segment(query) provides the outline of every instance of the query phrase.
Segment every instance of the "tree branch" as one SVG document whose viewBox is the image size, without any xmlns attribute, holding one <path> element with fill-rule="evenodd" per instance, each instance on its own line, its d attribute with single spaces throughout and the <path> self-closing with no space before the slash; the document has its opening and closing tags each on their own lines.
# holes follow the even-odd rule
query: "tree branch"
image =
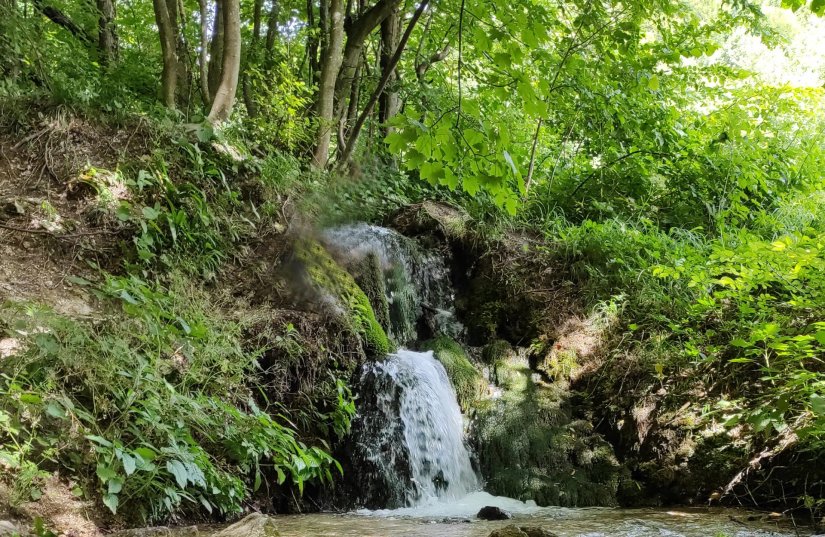
<svg viewBox="0 0 825 537">
<path fill-rule="evenodd" d="M 71 34 L 87 44 L 92 44 L 95 40 L 87 31 L 78 25 L 67 15 L 60 10 L 52 6 L 44 5 L 43 0 L 33 0 L 33 5 L 35 9 L 54 23 L 68 30 Z"/>
<path fill-rule="evenodd" d="M 396 50 L 385 70 L 379 83 L 372 94 L 364 109 L 361 113 L 352 129 L 351 133 L 341 159 L 341 164 L 344 165 L 348 162 L 361 129 L 364 123 L 384 90 L 391 75 L 397 65 L 415 26 L 429 2 L 429 0 L 422 0 L 414 13 L 412 18 L 408 24 Z"/>
</svg>

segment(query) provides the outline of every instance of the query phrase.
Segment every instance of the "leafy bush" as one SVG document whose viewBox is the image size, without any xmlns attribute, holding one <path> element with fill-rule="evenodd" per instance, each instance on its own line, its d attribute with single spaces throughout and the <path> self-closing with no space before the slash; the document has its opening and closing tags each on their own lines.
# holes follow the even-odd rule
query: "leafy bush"
<svg viewBox="0 0 825 537">
<path fill-rule="evenodd" d="M 33 306 L 9 306 L 0 311 L 10 337 L 21 340 L 21 350 L 0 364 L 0 463 L 11 470 L 13 480 L 30 474 L 32 468 L 49 471 L 58 468 L 79 481 L 78 493 L 100 498 L 113 513 L 124 503 L 137 508 L 133 513 L 141 519 L 161 520 L 172 513 L 199 505 L 211 513 L 235 514 L 269 474 L 280 484 L 289 481 L 301 490 L 306 480 L 330 481 L 337 464 L 324 447 L 304 445 L 283 409 L 269 404 L 254 384 L 257 353 L 244 350 L 242 336 L 244 322 L 221 317 L 211 306 L 207 296 L 175 278 L 168 289 L 131 277 L 109 277 L 97 294 L 120 304 L 123 311 L 95 321 L 74 320 Z M 337 430 L 346 430 L 354 411 L 346 391 L 339 392 L 339 408 L 331 415 L 317 414 L 318 422 L 328 421 Z"/>
</svg>

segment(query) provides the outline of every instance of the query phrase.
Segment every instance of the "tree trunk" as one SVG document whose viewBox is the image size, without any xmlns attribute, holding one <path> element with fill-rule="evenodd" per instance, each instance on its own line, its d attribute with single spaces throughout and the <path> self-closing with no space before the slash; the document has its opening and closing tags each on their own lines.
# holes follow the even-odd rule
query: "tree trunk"
<svg viewBox="0 0 825 537">
<path fill-rule="evenodd" d="M 420 18 L 423 12 L 427 7 L 429 0 L 421 0 L 416 9 L 401 38 L 397 47 L 389 61 L 388 65 L 377 86 L 374 90 L 352 129 L 352 130 L 340 159 L 340 166 L 346 165 L 350 158 L 354 149 L 355 144 L 366 119 L 371 113 L 378 99 L 386 87 L 390 75 L 397 65 L 415 26 Z"/>
<path fill-rule="evenodd" d="M 319 38 L 321 37 L 317 34 L 311 34 L 308 40 L 307 46 L 307 50 L 309 74 L 308 78 L 310 86 L 314 86 L 318 80 L 318 74 L 320 70 L 318 58 Z M 309 28 L 315 27 L 314 12 L 314 5 L 313 0 L 307 0 L 306 4 L 307 16 L 307 23 Z"/>
<path fill-rule="evenodd" d="M 191 96 L 190 92 L 191 88 L 191 75 L 190 62 L 188 58 L 189 51 L 185 36 L 183 29 L 185 27 L 184 10 L 181 0 L 167 0 L 167 9 L 174 34 L 175 50 L 177 61 L 176 77 L 177 75 L 176 97 L 178 108 L 188 113 Z"/>
<path fill-rule="evenodd" d="M 265 43 L 265 65 L 269 70 L 274 61 L 273 55 L 274 53 L 276 37 L 278 36 L 278 22 L 280 11 L 280 4 L 279 0 L 272 0 L 272 4 L 270 8 L 267 25 L 267 29 Z"/>
<path fill-rule="evenodd" d="M 344 103 L 359 63 L 365 41 L 369 36 L 400 4 L 402 0 L 380 0 L 347 27 L 347 35 L 346 46 L 344 50 L 342 63 L 336 84 L 335 100 L 338 104 L 338 111 L 343 112 Z"/>
<path fill-rule="evenodd" d="M 209 49 L 208 86 L 210 95 L 214 98 L 216 92 L 222 78 L 223 50 L 224 52 L 224 24 L 222 0 L 216 0 L 213 22 L 213 32 Z"/>
<path fill-rule="evenodd" d="M 209 41 L 208 30 L 209 26 L 208 21 L 208 0 L 199 0 L 200 24 L 200 51 L 199 56 L 200 84 L 201 97 L 205 108 L 211 104 L 211 93 L 209 87 L 209 67 L 208 63 L 209 53 L 208 49 Z"/>
<path fill-rule="evenodd" d="M 99 18 L 98 37 L 98 45 L 101 65 L 105 67 L 110 65 L 117 61 L 118 53 L 118 37 L 116 25 L 116 10 L 114 0 L 97 0 L 97 6 Z"/>
<path fill-rule="evenodd" d="M 227 120 L 230 116 L 233 107 L 239 79 L 241 56 L 241 39 L 240 0 L 219 0 L 222 6 L 224 25 L 224 37 L 222 71 L 220 84 L 216 92 L 208 120 L 214 123 L 219 123 Z"/>
<path fill-rule="evenodd" d="M 161 99 L 165 106 L 174 110 L 176 102 L 175 100 L 177 76 L 177 63 L 176 46 L 174 32 L 167 7 L 166 0 L 153 0 L 156 23 L 158 27 L 162 54 L 163 66 L 161 84 Z"/>
<path fill-rule="evenodd" d="M 252 118 L 257 117 L 257 104 L 254 97 L 251 78 L 249 73 L 253 66 L 261 65 L 259 59 L 260 55 L 259 46 L 262 22 L 263 0 L 255 0 L 253 8 L 253 30 L 251 44 L 246 50 L 244 65 L 244 73 L 242 79 L 242 92 L 248 116 Z"/>
<path fill-rule="evenodd" d="M 344 29 L 343 10 L 343 0 L 330 0 L 329 15 L 330 32 L 329 33 L 327 50 L 323 57 L 317 101 L 317 114 L 319 123 L 313 159 L 313 166 L 317 168 L 325 168 L 329 155 L 329 150 L 334 118 L 334 104 L 336 80 L 341 66 Z"/>
<path fill-rule="evenodd" d="M 397 10 L 382 22 L 381 29 L 380 65 L 383 76 L 389 67 L 391 60 L 400 40 L 401 10 Z M 400 99 L 395 87 L 398 77 L 396 69 L 394 65 L 387 75 L 387 90 L 381 94 L 379 102 L 379 120 L 385 135 L 389 133 L 389 129 L 385 124 L 396 115 L 400 108 Z"/>
</svg>

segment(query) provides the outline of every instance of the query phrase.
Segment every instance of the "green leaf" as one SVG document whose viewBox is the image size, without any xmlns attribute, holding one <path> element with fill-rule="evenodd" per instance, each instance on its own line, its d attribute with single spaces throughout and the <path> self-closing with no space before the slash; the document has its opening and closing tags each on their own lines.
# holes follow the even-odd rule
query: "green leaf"
<svg viewBox="0 0 825 537">
<path fill-rule="evenodd" d="M 187 484 L 187 471 L 185 465 L 181 461 L 177 460 L 171 460 L 167 462 L 166 467 L 167 471 L 175 477 L 176 481 L 180 488 L 185 489 Z"/>
<path fill-rule="evenodd" d="M 654 74 L 648 79 L 647 86 L 651 91 L 658 91 L 660 88 L 660 84 L 658 76 Z"/>
<path fill-rule="evenodd" d="M 67 416 L 65 409 L 58 402 L 54 401 L 49 401 L 46 405 L 46 413 L 51 416 L 60 419 L 65 419 Z"/>
<path fill-rule="evenodd" d="M 114 514 L 116 514 L 119 503 L 119 499 L 117 495 L 109 493 L 104 495 L 103 500 L 104 505 Z"/>
<path fill-rule="evenodd" d="M 810 397 L 810 402 L 813 413 L 820 417 L 825 417 L 825 396 L 817 394 L 812 394 Z"/>
<path fill-rule="evenodd" d="M 150 221 L 155 220 L 159 217 L 161 213 L 156 209 L 152 207 L 147 206 L 142 209 L 142 213 L 145 218 Z"/>
<path fill-rule="evenodd" d="M 94 435 L 86 435 L 85 438 L 101 446 L 109 448 L 113 447 L 113 443 L 100 436 Z"/>
<path fill-rule="evenodd" d="M 100 480 L 105 484 L 109 480 L 117 477 L 117 472 L 110 466 L 104 463 L 98 463 L 96 473 Z"/>
<path fill-rule="evenodd" d="M 137 465 L 135 458 L 127 454 L 123 454 L 121 457 L 121 461 L 123 465 L 124 471 L 126 474 L 128 476 L 134 473 L 136 469 Z"/>
<path fill-rule="evenodd" d="M 108 484 L 108 495 L 116 495 L 122 490 L 124 481 L 119 477 L 109 479 Z"/>
</svg>

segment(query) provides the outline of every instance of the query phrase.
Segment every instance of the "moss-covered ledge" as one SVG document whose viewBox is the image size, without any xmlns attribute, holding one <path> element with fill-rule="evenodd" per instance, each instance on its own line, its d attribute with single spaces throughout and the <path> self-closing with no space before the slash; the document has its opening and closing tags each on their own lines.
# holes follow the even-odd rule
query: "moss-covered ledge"
<svg viewBox="0 0 825 537">
<path fill-rule="evenodd" d="M 352 276 L 333 259 L 319 242 L 309 239 L 300 239 L 295 246 L 295 258 L 303 264 L 310 284 L 319 295 L 322 301 L 328 301 L 341 311 L 336 312 L 343 320 L 361 338 L 366 354 L 373 357 L 383 356 L 394 350 L 384 328 L 378 320 L 369 298 Z"/>
</svg>

